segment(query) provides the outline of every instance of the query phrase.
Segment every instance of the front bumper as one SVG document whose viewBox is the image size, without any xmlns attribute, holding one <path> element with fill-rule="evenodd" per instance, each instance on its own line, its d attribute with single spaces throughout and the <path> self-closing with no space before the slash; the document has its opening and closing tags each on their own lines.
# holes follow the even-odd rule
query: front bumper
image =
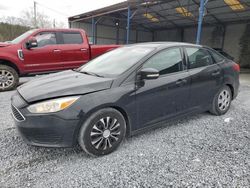
<svg viewBox="0 0 250 188">
<path fill-rule="evenodd" d="M 12 101 L 12 114 L 15 120 L 15 124 L 20 134 L 26 143 L 30 145 L 49 147 L 71 147 L 75 145 L 77 136 L 76 132 L 78 126 L 79 120 L 77 119 L 64 119 L 63 112 L 59 113 L 60 114 L 55 113 L 51 114 L 31 114 L 24 106 L 24 102 L 22 106 L 17 107 L 18 103 L 17 105 L 13 96 Z M 21 97 L 17 100 L 20 102 Z"/>
</svg>

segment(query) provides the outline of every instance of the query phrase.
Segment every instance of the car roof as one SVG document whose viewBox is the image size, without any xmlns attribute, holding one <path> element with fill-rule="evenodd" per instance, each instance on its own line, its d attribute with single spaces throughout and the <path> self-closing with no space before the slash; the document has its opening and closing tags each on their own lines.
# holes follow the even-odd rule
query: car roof
<svg viewBox="0 0 250 188">
<path fill-rule="evenodd" d="M 178 46 L 186 46 L 199 47 L 203 47 L 203 46 L 190 43 L 178 42 L 146 42 L 142 43 L 139 43 L 126 45 L 129 46 L 133 46 L 148 47 L 161 48 L 165 47 Z"/>
</svg>

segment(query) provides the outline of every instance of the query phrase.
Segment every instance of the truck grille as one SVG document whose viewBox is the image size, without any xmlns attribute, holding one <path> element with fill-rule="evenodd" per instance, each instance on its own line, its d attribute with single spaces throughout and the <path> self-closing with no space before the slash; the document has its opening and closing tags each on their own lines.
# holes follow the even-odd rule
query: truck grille
<svg viewBox="0 0 250 188">
<path fill-rule="evenodd" d="M 11 105 L 12 113 L 15 120 L 20 122 L 25 120 L 25 118 L 21 113 L 15 106 Z"/>
</svg>

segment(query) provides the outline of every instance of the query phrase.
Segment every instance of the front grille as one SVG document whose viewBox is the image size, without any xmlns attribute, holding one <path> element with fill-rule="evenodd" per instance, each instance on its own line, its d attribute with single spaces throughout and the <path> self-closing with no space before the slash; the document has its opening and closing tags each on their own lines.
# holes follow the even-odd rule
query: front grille
<svg viewBox="0 0 250 188">
<path fill-rule="evenodd" d="M 15 106 L 11 105 L 12 113 L 15 120 L 20 122 L 25 120 L 25 118 L 21 113 Z"/>
</svg>

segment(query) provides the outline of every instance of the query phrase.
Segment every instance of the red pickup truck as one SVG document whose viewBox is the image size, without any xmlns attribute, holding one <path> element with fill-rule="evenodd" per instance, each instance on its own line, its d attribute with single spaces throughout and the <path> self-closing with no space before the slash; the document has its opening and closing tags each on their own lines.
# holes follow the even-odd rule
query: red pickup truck
<svg viewBox="0 0 250 188">
<path fill-rule="evenodd" d="M 35 29 L 26 32 L 12 41 L 0 43 L 0 91 L 4 91 L 11 90 L 17 87 L 19 81 L 19 77 L 29 74 L 33 74 L 44 73 L 76 68 L 87 62 L 91 59 L 100 55 L 114 48 L 120 47 L 117 45 L 90 45 L 85 31 L 81 29 Z"/>
</svg>

